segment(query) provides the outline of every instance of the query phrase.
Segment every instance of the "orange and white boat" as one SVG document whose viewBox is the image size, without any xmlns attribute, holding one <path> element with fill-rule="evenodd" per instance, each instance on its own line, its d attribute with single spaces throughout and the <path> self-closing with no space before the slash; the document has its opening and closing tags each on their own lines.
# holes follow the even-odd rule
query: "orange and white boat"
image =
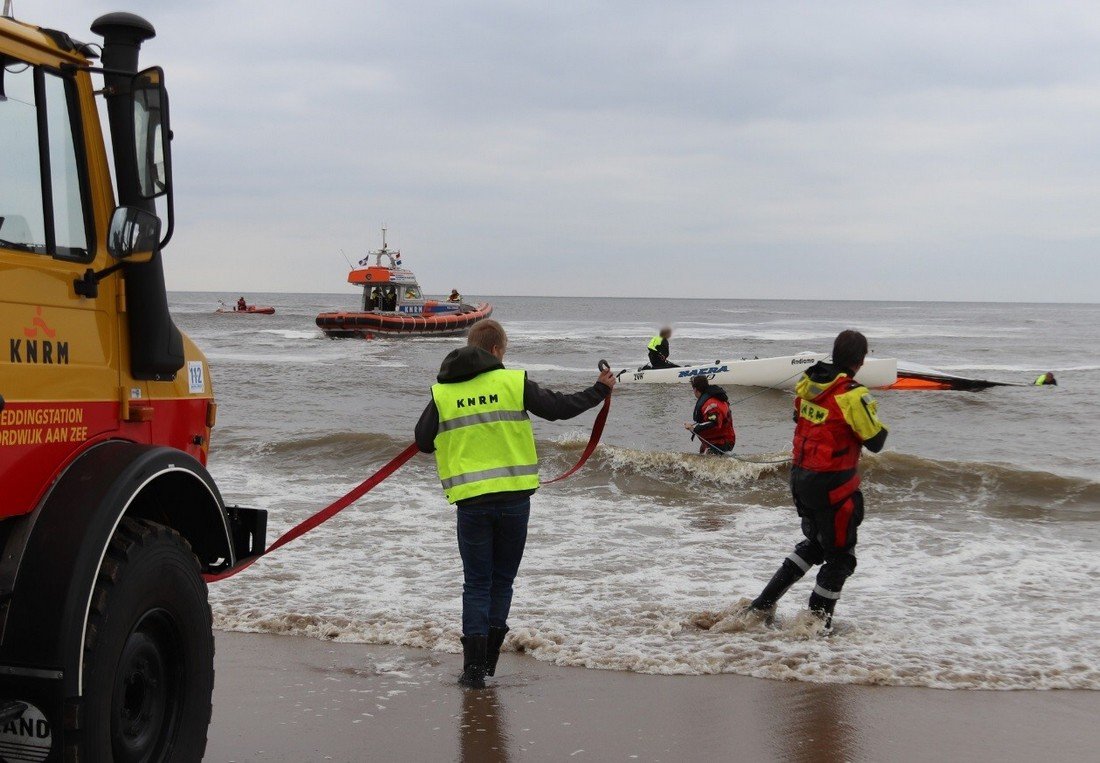
<svg viewBox="0 0 1100 763">
<path fill-rule="evenodd" d="M 388 250 L 384 227 L 382 249 L 370 252 L 348 275 L 348 282 L 363 289 L 362 309 L 358 311 L 319 313 L 315 324 L 330 338 L 372 338 L 376 336 L 443 336 L 464 334 L 476 323 L 491 316 L 493 309 L 491 303 L 468 304 L 461 300 L 447 301 L 425 299 L 415 275 L 402 266 L 400 250 Z"/>
</svg>

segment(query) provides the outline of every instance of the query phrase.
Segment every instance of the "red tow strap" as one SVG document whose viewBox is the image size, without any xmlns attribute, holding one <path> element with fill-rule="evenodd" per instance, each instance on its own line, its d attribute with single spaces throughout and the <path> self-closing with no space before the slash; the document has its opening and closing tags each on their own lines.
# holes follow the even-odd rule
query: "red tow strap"
<svg viewBox="0 0 1100 763">
<path fill-rule="evenodd" d="M 219 573 L 202 575 L 207 584 L 217 582 L 233 576 L 248 568 L 261 558 L 296 539 L 322 524 L 355 502 L 393 474 L 420 451 L 414 442 L 379 470 L 341 498 L 287 531 L 275 541 L 261 554 L 250 559 L 245 563 Z M 602 408 L 595 421 L 589 441 L 578 462 L 570 469 L 560 476 L 542 484 L 550 484 L 570 477 L 583 466 L 595 450 L 601 438 L 610 408 L 610 394 L 605 400 Z"/>
<path fill-rule="evenodd" d="M 566 472 L 558 477 L 540 483 L 544 485 L 548 485 L 565 479 L 571 476 L 581 469 L 594 452 L 600 441 L 609 413 L 611 401 L 610 393 L 605 399 L 602 407 L 595 420 L 589 441 L 578 462 Z"/>
</svg>

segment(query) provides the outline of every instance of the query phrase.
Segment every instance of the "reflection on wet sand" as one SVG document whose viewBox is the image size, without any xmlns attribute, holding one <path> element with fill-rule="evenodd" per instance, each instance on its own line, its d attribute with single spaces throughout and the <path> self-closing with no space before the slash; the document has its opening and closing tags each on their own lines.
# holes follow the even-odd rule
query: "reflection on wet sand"
<svg viewBox="0 0 1100 763">
<path fill-rule="evenodd" d="M 850 701 L 851 692 L 849 687 L 829 684 L 803 684 L 792 694 L 790 684 L 774 684 L 770 689 L 771 702 L 770 725 L 775 750 L 781 751 L 781 760 L 799 763 L 843 763 L 860 759 L 858 722 L 854 715 L 854 703 Z"/>
<path fill-rule="evenodd" d="M 458 728 L 460 740 L 460 760 L 464 763 L 507 763 L 510 759 L 508 746 L 511 741 L 508 732 L 501 702 L 498 698 L 496 686 L 480 690 L 463 690 L 461 719 Z"/>
</svg>

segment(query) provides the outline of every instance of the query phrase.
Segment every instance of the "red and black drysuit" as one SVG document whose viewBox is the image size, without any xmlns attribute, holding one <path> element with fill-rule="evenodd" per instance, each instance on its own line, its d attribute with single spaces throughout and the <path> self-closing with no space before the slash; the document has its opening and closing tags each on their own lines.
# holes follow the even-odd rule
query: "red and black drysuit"
<svg viewBox="0 0 1100 763">
<path fill-rule="evenodd" d="M 751 606 L 759 610 L 770 611 L 783 594 L 813 566 L 821 565 L 809 603 L 809 609 L 822 613 L 829 620 L 846 580 L 856 569 L 857 528 L 863 520 L 864 508 L 857 465 L 863 448 L 879 453 L 885 442 L 888 430 L 877 418 L 877 405 L 866 388 L 854 380 L 850 371 L 825 363 L 818 363 L 808 370 L 796 388 L 794 445 L 791 489 L 805 539 L 798 544 Z"/>
<path fill-rule="evenodd" d="M 728 395 L 722 387 L 710 385 L 699 397 L 693 412 L 693 419 L 696 423 L 691 431 L 701 439 L 700 454 L 718 454 L 731 451 L 735 445 L 736 437 Z"/>
</svg>

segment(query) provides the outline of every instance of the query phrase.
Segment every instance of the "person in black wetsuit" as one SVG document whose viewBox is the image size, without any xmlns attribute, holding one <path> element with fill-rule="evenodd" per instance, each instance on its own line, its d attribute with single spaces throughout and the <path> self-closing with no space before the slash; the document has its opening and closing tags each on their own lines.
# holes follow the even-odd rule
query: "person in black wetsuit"
<svg viewBox="0 0 1100 763">
<path fill-rule="evenodd" d="M 669 361 L 670 351 L 670 345 L 669 341 L 672 335 L 672 329 L 669 327 L 663 327 L 658 334 L 651 339 L 647 347 L 650 368 L 655 369 L 670 368 L 679 367 Z"/>
</svg>

